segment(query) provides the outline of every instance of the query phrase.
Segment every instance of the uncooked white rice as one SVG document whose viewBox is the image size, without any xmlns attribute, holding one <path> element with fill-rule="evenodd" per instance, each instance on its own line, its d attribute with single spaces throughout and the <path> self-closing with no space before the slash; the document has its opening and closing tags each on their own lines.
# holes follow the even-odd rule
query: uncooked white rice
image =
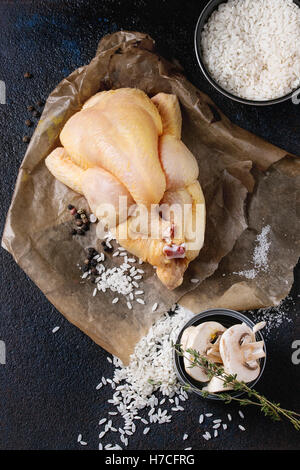
<svg viewBox="0 0 300 470">
<path fill-rule="evenodd" d="M 235 95 L 251 100 L 268 100 L 284 96 L 300 86 L 300 49 L 299 45 L 300 29 L 300 8 L 291 0 L 230 0 L 226 3 L 223 3 L 214 11 L 203 29 L 201 40 L 202 57 L 207 68 L 212 77 L 225 89 Z"/>
<path fill-rule="evenodd" d="M 136 431 L 138 426 L 142 427 L 141 432 L 145 435 L 152 430 L 154 424 L 164 425 L 171 422 L 172 418 L 169 402 L 174 405 L 172 410 L 176 412 L 185 410 L 179 405 L 181 399 L 186 400 L 188 395 L 177 380 L 173 362 L 173 344 L 177 339 L 179 332 L 185 323 L 194 315 L 179 306 L 175 314 L 171 312 L 160 318 L 150 329 L 147 335 L 140 340 L 137 344 L 131 358 L 129 365 L 125 367 L 118 358 L 113 357 L 112 364 L 113 379 L 102 377 L 100 384 L 112 388 L 113 392 L 112 398 L 107 400 L 113 407 L 113 411 L 108 411 L 108 418 L 99 418 L 99 425 L 103 428 L 99 428 L 99 450 L 119 450 L 123 449 L 116 443 L 117 439 L 124 447 L 128 447 L 128 440 Z M 199 415 L 199 424 L 209 428 L 211 432 L 207 431 L 202 436 L 206 441 L 219 436 L 227 429 L 227 424 L 223 423 L 223 419 L 219 418 L 208 420 L 213 414 L 208 412 Z M 87 445 L 81 434 L 78 437 L 78 445 Z M 189 437 L 186 432 L 181 439 L 185 441 Z M 239 425 L 240 431 L 245 431 L 244 427 Z M 228 420 L 232 419 L 230 414 L 227 414 Z M 124 421 L 120 428 L 120 420 Z M 166 397 L 159 397 L 160 393 Z M 105 443 L 109 439 L 112 443 Z"/>
</svg>

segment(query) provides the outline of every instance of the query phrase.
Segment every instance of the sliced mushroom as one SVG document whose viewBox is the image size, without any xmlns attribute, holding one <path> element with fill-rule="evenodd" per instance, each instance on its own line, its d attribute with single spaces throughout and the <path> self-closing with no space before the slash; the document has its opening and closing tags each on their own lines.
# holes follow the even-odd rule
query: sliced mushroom
<svg viewBox="0 0 300 470">
<path fill-rule="evenodd" d="M 265 356 L 264 345 L 264 341 L 256 342 L 255 335 L 249 326 L 244 323 L 241 324 L 233 325 L 222 335 L 220 342 L 220 352 L 223 362 L 225 372 L 231 374 L 237 374 L 237 380 L 246 382 L 250 382 L 256 379 L 260 371 L 260 367 L 258 359 Z"/>
<path fill-rule="evenodd" d="M 226 329 L 219 322 L 204 322 L 193 329 L 188 335 L 185 349 L 192 349 L 197 351 L 201 355 L 215 362 L 221 362 L 221 357 L 219 353 L 219 338 Z M 208 377 L 205 371 L 202 367 L 198 366 L 191 367 L 193 356 L 185 352 L 184 363 L 185 369 L 188 374 L 197 381 L 206 382 L 208 381 Z"/>
<path fill-rule="evenodd" d="M 186 328 L 183 332 L 181 338 L 181 347 L 184 352 L 187 348 L 187 342 L 190 334 L 191 334 L 195 327 L 193 326 Z"/>
<path fill-rule="evenodd" d="M 215 393 L 227 391 L 233 389 L 233 386 L 229 384 L 227 384 L 224 388 L 224 382 L 221 378 L 214 376 L 206 386 L 201 389 L 204 391 L 206 391 L 210 393 Z"/>
<path fill-rule="evenodd" d="M 260 321 L 262 322 L 257 323 L 253 328 L 252 330 L 254 334 L 258 331 L 262 329 L 266 326 L 266 322 L 264 321 Z"/>
</svg>

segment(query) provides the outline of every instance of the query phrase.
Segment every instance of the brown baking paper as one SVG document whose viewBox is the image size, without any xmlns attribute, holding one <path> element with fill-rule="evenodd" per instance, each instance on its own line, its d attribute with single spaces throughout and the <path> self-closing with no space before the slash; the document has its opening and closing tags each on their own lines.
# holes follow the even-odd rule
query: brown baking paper
<svg viewBox="0 0 300 470">
<path fill-rule="evenodd" d="M 20 169 L 12 202 L 7 218 L 2 244 L 62 314 L 87 334 L 97 343 L 126 362 L 136 343 L 147 331 L 154 320 L 186 294 L 183 300 L 191 309 L 198 310 L 206 306 L 219 305 L 243 309 L 254 305 L 271 305 L 287 294 L 292 282 L 292 268 L 297 260 L 295 241 L 297 237 L 294 214 L 296 206 L 295 195 L 300 173 L 293 156 L 286 158 L 286 153 L 234 125 L 220 112 L 209 98 L 190 84 L 181 73 L 178 67 L 166 61 L 154 52 L 154 42 L 149 36 L 139 33 L 122 31 L 105 37 L 101 40 L 95 57 L 90 64 L 76 70 L 59 84 L 49 97 Z M 159 92 L 175 93 L 180 100 L 183 118 L 183 140 L 197 158 L 200 170 L 199 178 L 205 195 L 207 211 L 207 224 L 204 248 L 185 274 L 184 284 L 174 291 L 167 290 L 159 281 L 152 266 L 142 265 L 145 272 L 142 288 L 145 292 L 146 306 L 134 302 L 133 310 L 127 310 L 125 298 L 113 306 L 113 292 L 99 293 L 93 298 L 94 285 L 82 280 L 78 265 L 83 262 L 85 248 L 93 246 L 101 250 L 101 241 L 96 239 L 96 228 L 94 224 L 85 237 L 71 237 L 73 221 L 65 206 L 71 203 L 78 207 L 88 207 L 84 199 L 53 178 L 45 166 L 44 159 L 59 143 L 59 134 L 64 124 L 70 116 L 79 110 L 85 101 L 99 90 L 121 87 L 138 87 L 151 96 Z M 256 234 L 262 226 L 262 216 L 272 225 L 273 249 L 270 259 L 270 271 L 261 282 L 242 282 L 233 276 L 221 276 L 245 267 Z M 117 259 L 108 254 L 106 262 L 107 266 L 117 263 Z M 190 282 L 191 277 L 199 279 L 199 286 Z M 160 306 L 153 314 L 152 306 L 156 301 Z M 264 172 L 270 167 L 270 172 L 266 180 Z"/>
</svg>

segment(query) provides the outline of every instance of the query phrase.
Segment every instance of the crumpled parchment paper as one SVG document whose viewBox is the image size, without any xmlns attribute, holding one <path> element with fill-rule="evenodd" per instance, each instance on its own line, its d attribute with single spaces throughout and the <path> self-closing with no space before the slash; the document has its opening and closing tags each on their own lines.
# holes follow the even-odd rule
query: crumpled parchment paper
<svg viewBox="0 0 300 470">
<path fill-rule="evenodd" d="M 49 96 L 42 116 L 21 165 L 3 236 L 2 244 L 60 312 L 106 350 L 119 357 L 126 363 L 137 341 L 145 334 L 154 320 L 178 301 L 196 312 L 204 308 L 216 306 L 244 309 L 273 305 L 288 293 L 293 280 L 292 271 L 299 255 L 299 216 L 296 212 L 300 186 L 299 160 L 231 123 L 206 95 L 189 83 L 178 68 L 155 53 L 153 40 L 145 34 L 122 31 L 104 37 L 99 44 L 95 58 L 87 65 L 76 70 L 59 84 Z M 59 143 L 59 134 L 66 120 L 81 108 L 82 104 L 92 95 L 101 90 L 121 87 L 136 87 L 142 89 L 151 96 L 159 92 L 175 93 L 180 101 L 183 118 L 183 140 L 197 158 L 200 170 L 199 178 L 206 200 L 207 224 L 204 248 L 186 272 L 183 285 L 174 291 L 169 291 L 159 282 L 151 265 L 143 265 L 145 274 L 142 288 L 145 292 L 146 306 L 134 302 L 133 310 L 127 310 L 125 299 L 112 306 L 113 293 L 99 293 L 93 298 L 94 285 L 81 279 L 78 264 L 83 262 L 85 248 L 93 246 L 101 250 L 101 241 L 96 239 L 95 224 L 85 237 L 72 237 L 70 233 L 73 221 L 66 207 L 70 202 L 77 207 L 89 207 L 84 199 L 53 178 L 44 164 L 44 159 Z M 257 234 L 266 223 L 271 225 L 271 245 L 268 270 L 251 281 L 231 273 L 251 268 L 251 255 Z M 108 253 L 107 266 L 119 262 Z M 153 314 L 152 306 L 156 301 L 160 306 Z M 191 278 L 199 279 L 199 285 L 190 283 Z"/>
</svg>

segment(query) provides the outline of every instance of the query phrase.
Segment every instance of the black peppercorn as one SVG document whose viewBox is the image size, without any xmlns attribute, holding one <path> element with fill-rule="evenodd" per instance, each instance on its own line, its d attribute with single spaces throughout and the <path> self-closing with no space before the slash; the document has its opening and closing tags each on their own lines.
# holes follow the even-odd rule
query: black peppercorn
<svg viewBox="0 0 300 470">
<path fill-rule="evenodd" d="M 30 137 L 26 135 L 24 137 L 23 135 L 22 141 L 25 143 L 29 143 L 30 141 Z"/>
<path fill-rule="evenodd" d="M 96 250 L 92 247 L 89 247 L 88 250 L 87 250 L 90 255 L 93 255 L 95 251 Z"/>
<path fill-rule="evenodd" d="M 89 229 L 89 225 L 88 224 L 84 224 L 82 227 L 84 231 L 88 231 Z"/>
<path fill-rule="evenodd" d="M 93 260 L 95 259 L 91 260 L 91 262 L 90 263 L 92 267 L 96 267 L 97 265 L 97 260 Z"/>
<path fill-rule="evenodd" d="M 78 220 L 82 218 L 80 216 L 77 212 L 75 215 L 75 219 L 79 219 Z"/>
<path fill-rule="evenodd" d="M 81 220 L 76 220 L 76 225 L 80 227 L 84 224 L 83 223 Z"/>
<path fill-rule="evenodd" d="M 72 235 L 77 235 L 77 232 L 74 228 L 71 232 Z"/>
<path fill-rule="evenodd" d="M 112 250 L 112 248 L 111 248 L 106 245 L 105 247 L 104 245 L 104 251 L 107 252 L 111 252 Z"/>
<path fill-rule="evenodd" d="M 82 269 L 83 272 L 85 272 L 89 271 L 89 267 L 87 266 L 83 266 Z"/>
<path fill-rule="evenodd" d="M 66 207 L 70 210 L 71 210 L 75 207 L 74 206 L 70 204 Z"/>
</svg>

